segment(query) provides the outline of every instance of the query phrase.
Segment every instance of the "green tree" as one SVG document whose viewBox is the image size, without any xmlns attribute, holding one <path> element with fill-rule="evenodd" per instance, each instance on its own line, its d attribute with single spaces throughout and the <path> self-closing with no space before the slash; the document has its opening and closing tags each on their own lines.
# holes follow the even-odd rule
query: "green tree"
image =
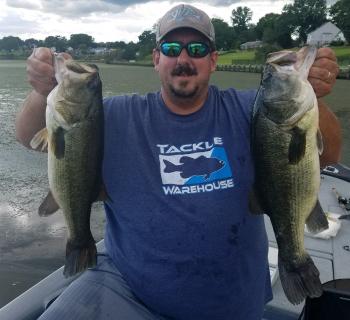
<svg viewBox="0 0 350 320">
<path fill-rule="evenodd" d="M 216 18 L 214 18 L 211 20 L 215 30 L 215 37 L 216 45 L 217 49 L 222 50 L 228 50 L 234 47 L 234 45 L 237 39 L 236 40 L 235 34 L 232 27 L 229 26 L 224 20 Z"/>
<path fill-rule="evenodd" d="M 122 49 L 121 58 L 124 60 L 134 60 L 136 56 L 137 46 L 138 48 L 137 44 L 133 43 L 134 42 L 129 42 L 124 49 L 123 51 Z"/>
<path fill-rule="evenodd" d="M 29 49 L 36 47 L 38 47 L 40 45 L 40 41 L 33 38 L 29 38 L 29 39 L 24 40 L 24 45 Z"/>
<path fill-rule="evenodd" d="M 143 57 L 144 57 L 151 54 L 153 49 L 154 47 L 155 49 L 156 41 L 156 37 L 155 33 L 151 30 L 146 30 L 140 35 L 138 37 L 139 40 L 137 44 L 139 49 L 140 56 Z"/>
<path fill-rule="evenodd" d="M 247 7 L 242 7 L 240 6 L 233 10 L 232 9 L 231 22 L 232 20 L 232 25 L 236 33 L 242 32 L 248 30 L 248 25 L 252 18 L 252 13 L 251 9 Z"/>
<path fill-rule="evenodd" d="M 268 43 L 272 43 L 276 40 L 276 36 L 267 36 L 264 34 L 269 33 L 273 33 L 277 34 L 276 25 L 277 25 L 280 14 L 270 13 L 262 17 L 258 22 L 255 29 L 258 39 L 262 40 Z M 264 39 L 264 37 L 266 38 L 268 39 Z"/>
<path fill-rule="evenodd" d="M 248 41 L 252 41 L 256 40 L 255 26 L 249 23 L 250 22 L 252 18 L 252 14 L 253 14 L 250 8 L 246 7 L 237 7 L 236 9 L 232 10 L 232 12 L 231 19 L 234 33 L 237 40 L 236 43 L 236 47 L 240 44 Z"/>
<path fill-rule="evenodd" d="M 119 49 L 121 49 L 122 50 L 126 48 L 127 44 L 123 41 L 118 41 L 114 42 L 107 42 L 106 44 L 108 48 Z"/>
<path fill-rule="evenodd" d="M 94 47 L 94 39 L 90 35 L 84 34 L 71 34 L 68 42 L 69 46 L 70 46 L 74 49 L 78 49 L 85 50 L 83 49 Z"/>
<path fill-rule="evenodd" d="M 258 39 L 262 40 L 265 44 L 276 45 L 283 48 L 289 48 L 293 46 L 291 35 L 293 29 L 289 21 L 288 17 L 284 14 L 280 15 L 280 14 L 269 13 L 260 19 L 257 24 L 255 29 Z"/>
<path fill-rule="evenodd" d="M 295 0 L 293 4 L 289 4 L 284 6 L 282 13 L 284 18 L 286 19 L 285 23 L 288 23 L 292 29 L 293 34 L 298 37 L 299 44 L 306 43 L 307 38 L 307 34 L 314 30 L 325 22 L 327 21 L 327 7 L 326 0 Z"/>
<path fill-rule="evenodd" d="M 348 0 L 339 0 L 331 7 L 329 12 L 331 17 L 332 17 L 332 22 L 336 24 L 339 29 L 343 32 L 344 36 L 349 44 L 350 42 L 350 1 Z"/>
<path fill-rule="evenodd" d="M 61 36 L 49 36 L 45 38 L 44 42 L 45 46 L 51 48 L 51 47 L 55 47 L 57 52 L 62 52 L 66 50 L 68 46 L 68 42 L 66 38 Z"/>
<path fill-rule="evenodd" d="M 0 41 L 0 48 L 9 52 L 13 50 L 18 50 L 23 46 L 24 42 L 18 37 L 10 36 L 6 36 L 8 37 L 3 37 Z"/>
</svg>

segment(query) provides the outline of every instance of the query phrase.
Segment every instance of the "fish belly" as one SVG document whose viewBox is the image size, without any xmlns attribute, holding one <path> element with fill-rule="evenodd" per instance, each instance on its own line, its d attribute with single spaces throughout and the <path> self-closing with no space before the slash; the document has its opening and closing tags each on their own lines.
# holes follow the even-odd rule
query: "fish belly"
<svg viewBox="0 0 350 320">
<path fill-rule="evenodd" d="M 87 267 L 77 265 L 77 251 L 86 250 L 92 251 L 90 259 L 91 261 L 79 263 L 81 265 L 94 266 L 96 259 L 96 252 L 95 243 L 90 230 L 90 221 L 91 205 L 97 198 L 101 182 L 102 139 L 102 129 L 97 121 L 92 120 L 79 123 L 64 133 L 64 156 L 58 159 L 53 152 L 49 152 L 48 161 L 48 172 L 50 188 L 55 199 L 59 206 L 63 211 L 69 234 L 69 238 L 67 243 L 66 256 L 65 274 L 72 275 Z"/>
<path fill-rule="evenodd" d="M 321 294 L 321 285 L 319 281 L 318 271 L 304 248 L 304 226 L 306 220 L 315 206 L 317 199 L 320 181 L 319 160 L 316 141 L 316 127 L 311 126 L 306 133 L 306 142 L 305 153 L 298 163 L 290 163 L 288 154 L 291 137 L 290 132 L 276 125 L 261 114 L 255 124 L 255 131 L 254 154 L 256 165 L 256 184 L 258 196 L 265 213 L 269 215 L 275 234 L 279 250 L 279 265 L 282 284 L 288 298 L 294 304 L 300 303 L 306 296 L 317 296 Z M 305 283 L 299 279 L 304 277 L 302 269 L 307 270 L 306 274 L 312 283 Z M 296 276 L 297 280 L 292 278 Z"/>
</svg>

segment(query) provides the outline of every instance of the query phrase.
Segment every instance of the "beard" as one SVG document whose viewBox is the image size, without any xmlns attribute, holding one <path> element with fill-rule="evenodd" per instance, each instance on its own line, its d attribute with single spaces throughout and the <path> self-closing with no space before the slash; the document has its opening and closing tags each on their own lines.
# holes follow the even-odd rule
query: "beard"
<svg viewBox="0 0 350 320">
<path fill-rule="evenodd" d="M 184 80 L 179 83 L 179 85 L 177 88 L 171 84 L 169 84 L 170 92 L 171 90 L 172 94 L 178 98 L 191 98 L 195 96 L 198 91 L 199 87 L 197 86 L 190 90 L 186 88 L 188 83 L 188 80 Z M 171 73 L 172 77 L 181 76 L 194 76 L 198 74 L 196 68 L 192 68 L 187 64 L 178 64 Z"/>
<path fill-rule="evenodd" d="M 197 87 L 199 86 L 194 87 L 192 90 L 186 89 L 186 86 L 182 85 L 181 87 L 177 88 L 170 84 L 169 86 L 170 90 L 175 97 L 180 98 L 193 98 L 197 93 L 199 88 Z"/>
</svg>

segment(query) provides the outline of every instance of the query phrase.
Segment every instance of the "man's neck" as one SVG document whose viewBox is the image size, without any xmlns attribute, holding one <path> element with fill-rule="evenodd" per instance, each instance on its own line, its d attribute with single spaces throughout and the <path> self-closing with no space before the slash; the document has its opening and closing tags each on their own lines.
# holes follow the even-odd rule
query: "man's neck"
<svg viewBox="0 0 350 320">
<path fill-rule="evenodd" d="M 161 88 L 161 92 L 162 98 L 165 104 L 170 111 L 176 114 L 183 115 L 188 115 L 193 113 L 201 109 L 205 102 L 207 98 L 208 94 L 208 89 L 201 94 L 197 96 L 184 98 L 185 97 L 177 97 L 171 94 L 167 94 L 163 88 Z"/>
</svg>

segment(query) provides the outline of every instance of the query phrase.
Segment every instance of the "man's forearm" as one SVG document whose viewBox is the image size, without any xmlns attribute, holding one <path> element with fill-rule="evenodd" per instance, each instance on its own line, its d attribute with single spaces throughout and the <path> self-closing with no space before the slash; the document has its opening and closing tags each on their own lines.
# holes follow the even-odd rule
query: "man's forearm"
<svg viewBox="0 0 350 320">
<path fill-rule="evenodd" d="M 321 131 L 323 142 L 324 147 L 323 152 L 320 157 L 321 168 L 327 165 L 332 164 L 339 162 L 341 158 L 342 136 L 341 131 L 341 127 L 339 121 L 332 111 L 328 107 L 322 99 L 318 99 L 319 113 L 319 126 Z"/>
<path fill-rule="evenodd" d="M 21 111 L 17 114 L 16 119 L 15 125 L 16 129 L 16 138 L 20 143 L 29 148 L 30 148 L 30 142 L 35 134 L 41 129 L 45 127 L 45 119 L 46 97 L 40 94 L 33 90 L 27 97 L 24 103 Z"/>
</svg>

